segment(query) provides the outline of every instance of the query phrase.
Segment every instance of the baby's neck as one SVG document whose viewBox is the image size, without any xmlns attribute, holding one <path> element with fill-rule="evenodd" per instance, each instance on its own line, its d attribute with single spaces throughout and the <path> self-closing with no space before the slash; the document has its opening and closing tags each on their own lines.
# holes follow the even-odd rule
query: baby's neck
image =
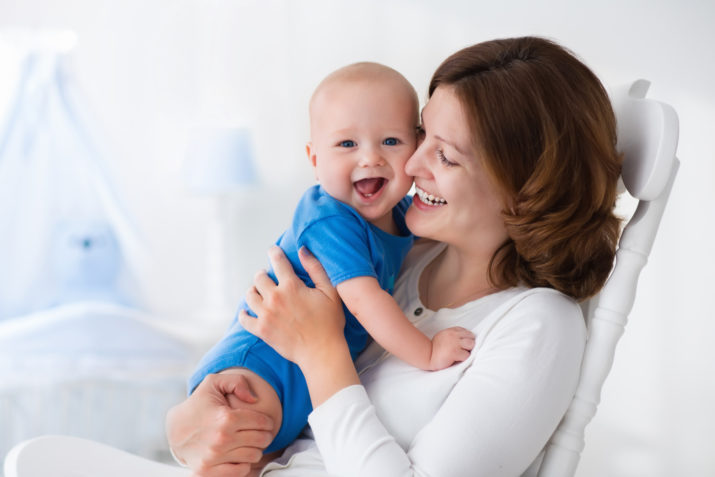
<svg viewBox="0 0 715 477">
<path fill-rule="evenodd" d="M 391 212 L 378 219 L 368 221 L 383 231 L 393 235 L 400 235 L 400 232 L 395 221 Z"/>
</svg>

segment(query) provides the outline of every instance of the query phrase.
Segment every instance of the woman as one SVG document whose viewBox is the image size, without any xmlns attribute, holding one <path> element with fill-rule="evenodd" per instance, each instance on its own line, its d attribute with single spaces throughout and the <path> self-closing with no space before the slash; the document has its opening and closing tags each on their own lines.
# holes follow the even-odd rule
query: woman
<svg viewBox="0 0 715 477">
<path fill-rule="evenodd" d="M 455 53 L 436 70 L 429 87 L 430 98 L 422 113 L 424 139 L 405 167 L 414 178 L 417 193 L 405 219 L 411 231 L 424 239 L 410 251 L 395 289 L 395 298 L 415 324 L 429 336 L 448 326 L 461 326 L 475 332 L 477 342 L 468 360 L 438 372 L 419 372 L 372 344 L 353 366 L 342 333 L 343 319 L 336 294 L 315 260 L 303 253 L 305 268 L 313 273 L 316 289 L 302 287 L 277 249 L 269 254 L 280 284 L 276 286 L 265 274 L 258 274 L 247 299 L 259 318 L 240 316 L 241 324 L 300 366 L 306 378 L 314 408 L 309 421 L 315 440 L 300 440 L 264 469 L 265 475 L 348 475 L 513 476 L 522 474 L 538 456 L 565 411 L 575 390 L 585 339 L 585 326 L 577 302 L 595 294 L 605 281 L 613 261 L 619 223 L 613 212 L 621 160 L 616 150 L 615 119 L 605 90 L 592 72 L 564 48 L 544 39 L 525 37 L 481 43 Z M 172 410 L 168 419 L 168 436 L 175 454 L 201 475 L 241 475 L 249 472 L 247 463 L 257 462 L 272 424 L 255 402 L 255 410 L 231 410 L 233 400 L 255 401 L 246 385 L 226 374 L 208 377 L 189 400 Z"/>
</svg>

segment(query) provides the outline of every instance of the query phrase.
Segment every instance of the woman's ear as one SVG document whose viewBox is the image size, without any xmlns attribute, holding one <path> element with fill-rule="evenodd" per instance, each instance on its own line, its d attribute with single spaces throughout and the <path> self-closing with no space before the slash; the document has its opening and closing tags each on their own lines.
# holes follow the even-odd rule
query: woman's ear
<svg viewBox="0 0 715 477">
<path fill-rule="evenodd" d="M 314 175 L 316 180 L 319 180 L 318 176 L 317 167 L 316 168 L 317 162 L 317 157 L 314 151 L 314 149 L 312 145 L 312 142 L 308 142 L 306 145 L 306 153 L 309 160 L 312 166 L 314 171 Z"/>
</svg>

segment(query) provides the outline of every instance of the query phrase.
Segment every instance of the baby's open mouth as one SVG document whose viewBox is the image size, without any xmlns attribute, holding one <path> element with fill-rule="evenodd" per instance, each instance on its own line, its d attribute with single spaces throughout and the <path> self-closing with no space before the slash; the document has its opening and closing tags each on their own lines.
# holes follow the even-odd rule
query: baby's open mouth
<svg viewBox="0 0 715 477">
<path fill-rule="evenodd" d="M 354 187 L 357 192 L 365 198 L 369 198 L 373 196 L 379 192 L 384 186 L 387 182 L 386 178 L 378 177 L 373 178 L 368 178 L 364 179 L 354 182 Z"/>
</svg>

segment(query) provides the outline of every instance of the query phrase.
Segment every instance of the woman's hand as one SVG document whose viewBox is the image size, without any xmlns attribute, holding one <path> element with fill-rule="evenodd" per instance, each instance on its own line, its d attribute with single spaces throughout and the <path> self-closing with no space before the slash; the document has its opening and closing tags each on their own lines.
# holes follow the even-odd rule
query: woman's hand
<svg viewBox="0 0 715 477">
<path fill-rule="evenodd" d="M 315 288 L 307 287 L 295 274 L 291 265 L 279 247 L 273 247 L 268 253 L 279 284 L 275 284 L 265 272 L 259 272 L 254 279 L 254 286 L 247 292 L 246 301 L 259 318 L 254 318 L 243 311 L 239 314 L 239 320 L 246 330 L 261 338 L 285 358 L 296 363 L 305 376 L 314 409 L 344 387 L 360 383 L 344 335 L 345 318 L 340 298 L 319 261 L 304 246 L 299 252 L 301 263 L 315 284 Z"/>
<path fill-rule="evenodd" d="M 272 441 L 274 422 L 266 413 L 246 408 L 258 402 L 244 375 L 228 372 L 208 375 L 187 400 L 171 409 L 166 417 L 166 432 L 170 447 L 179 461 L 185 464 L 199 476 L 206 477 L 232 476 L 243 477 L 250 474 L 253 466 L 263 459 L 262 451 Z M 248 405 L 236 406 L 239 401 Z"/>
<path fill-rule="evenodd" d="M 239 322 L 251 333 L 261 338 L 285 358 L 300 365 L 312 359 L 316 349 L 338 341 L 344 341 L 344 331 L 345 320 L 340 298 L 319 261 L 304 247 L 298 252 L 301 262 L 315 284 L 315 288 L 308 287 L 298 278 L 289 262 L 280 248 L 274 245 L 269 251 L 269 258 L 278 281 L 278 285 L 263 271 L 258 272 L 254 278 L 254 285 L 246 293 L 246 302 L 259 318 L 253 318 L 244 311 L 239 314 Z"/>
</svg>

